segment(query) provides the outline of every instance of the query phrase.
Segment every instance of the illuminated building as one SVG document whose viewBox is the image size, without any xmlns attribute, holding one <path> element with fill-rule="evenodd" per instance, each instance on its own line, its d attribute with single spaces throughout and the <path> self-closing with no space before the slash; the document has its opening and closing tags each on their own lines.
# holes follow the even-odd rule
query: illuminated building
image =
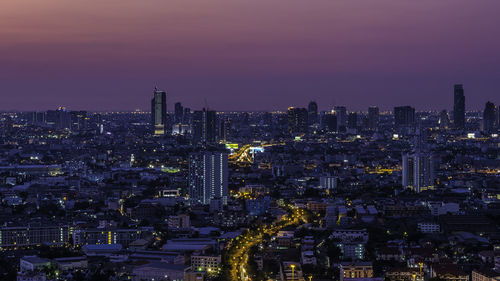
<svg viewBox="0 0 500 281">
<path fill-rule="evenodd" d="M 430 190 L 434 189 L 435 175 L 434 163 L 432 154 L 426 152 L 418 151 L 416 152 L 403 154 L 403 159 L 402 184 L 404 188 L 408 188 L 418 193 L 425 190 Z"/>
<path fill-rule="evenodd" d="M 196 153 L 191 153 L 189 157 L 189 174 L 188 178 L 189 186 L 188 185 L 190 199 L 194 203 L 205 205 L 209 205 L 211 200 L 222 200 L 223 205 L 227 205 L 228 191 L 228 155 L 224 152 L 215 152 L 203 151 Z"/>
<path fill-rule="evenodd" d="M 155 87 L 153 99 L 151 101 L 151 105 L 152 123 L 154 135 L 165 135 L 167 126 L 167 115 L 166 96 L 166 92 L 162 91 Z"/>
<path fill-rule="evenodd" d="M 193 271 L 204 271 L 208 273 L 210 275 L 214 274 L 218 274 L 221 268 L 221 255 L 215 256 L 195 255 L 191 255 L 191 267 Z"/>
<path fill-rule="evenodd" d="M 297 108 L 291 107 L 289 108 L 288 109 L 288 129 L 291 134 L 298 134 L 307 133 L 308 125 L 308 113 L 307 109 L 303 108 Z"/>
</svg>

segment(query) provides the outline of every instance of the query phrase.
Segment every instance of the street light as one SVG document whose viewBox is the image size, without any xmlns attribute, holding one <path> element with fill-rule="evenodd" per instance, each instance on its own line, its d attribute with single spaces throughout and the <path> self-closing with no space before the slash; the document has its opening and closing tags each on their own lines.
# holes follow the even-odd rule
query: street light
<svg viewBox="0 0 500 281">
<path fill-rule="evenodd" d="M 294 278 L 294 274 L 295 264 L 291 264 L 290 266 L 292 270 L 292 281 L 296 280 Z"/>
</svg>

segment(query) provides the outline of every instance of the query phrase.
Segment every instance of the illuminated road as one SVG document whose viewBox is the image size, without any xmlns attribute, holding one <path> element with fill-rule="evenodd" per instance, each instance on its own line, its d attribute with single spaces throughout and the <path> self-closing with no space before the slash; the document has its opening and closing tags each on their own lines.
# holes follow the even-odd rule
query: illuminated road
<svg viewBox="0 0 500 281">
<path fill-rule="evenodd" d="M 231 281 L 237 280 L 244 281 L 252 280 L 247 273 L 247 267 L 249 256 L 249 252 L 252 247 L 262 242 L 264 234 L 273 235 L 283 228 L 291 225 L 298 224 L 303 220 L 305 223 L 304 210 L 290 207 L 291 209 L 289 214 L 283 216 L 273 224 L 258 228 L 252 230 L 252 229 L 234 239 L 229 246 L 227 259 L 230 266 L 230 273 L 228 277 Z"/>
</svg>

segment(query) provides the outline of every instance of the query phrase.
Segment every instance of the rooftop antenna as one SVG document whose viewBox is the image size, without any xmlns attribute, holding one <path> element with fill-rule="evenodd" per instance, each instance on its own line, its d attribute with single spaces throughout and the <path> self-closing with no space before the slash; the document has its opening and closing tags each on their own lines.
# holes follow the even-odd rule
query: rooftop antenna
<svg viewBox="0 0 500 281">
<path fill-rule="evenodd" d="M 207 99 L 205 97 L 204 100 L 204 104 L 207 111 L 209 110 L 208 105 Z"/>
</svg>

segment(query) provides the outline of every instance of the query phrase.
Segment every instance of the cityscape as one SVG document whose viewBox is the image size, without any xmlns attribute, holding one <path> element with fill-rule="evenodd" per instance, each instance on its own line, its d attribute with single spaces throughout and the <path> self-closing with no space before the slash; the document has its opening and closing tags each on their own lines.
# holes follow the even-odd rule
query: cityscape
<svg viewBox="0 0 500 281">
<path fill-rule="evenodd" d="M 203 0 L 0 0 L 0 281 L 500 281 L 500 8 L 499 0 Z"/>
<path fill-rule="evenodd" d="M 221 112 L 208 108 L 193 110 L 180 103 L 168 104 L 168 93 L 156 87 L 151 92 L 151 111 L 115 112 L 70 111 L 63 107 L 46 111 L 1 113 L 0 173 L 2 221 L 0 229 L 1 273 L 4 278 L 22 280 L 315 280 L 417 281 L 432 280 L 459 281 L 498 280 L 500 276 L 500 125 L 500 107 L 488 100 L 483 111 L 467 111 L 464 86 L 457 84 L 450 88 L 451 112 L 416 111 L 412 106 L 397 106 L 391 111 L 381 111 L 375 105 L 364 111 L 351 111 L 345 106 L 334 106 L 330 111 L 319 111 L 317 102 L 273 112 Z"/>
</svg>

